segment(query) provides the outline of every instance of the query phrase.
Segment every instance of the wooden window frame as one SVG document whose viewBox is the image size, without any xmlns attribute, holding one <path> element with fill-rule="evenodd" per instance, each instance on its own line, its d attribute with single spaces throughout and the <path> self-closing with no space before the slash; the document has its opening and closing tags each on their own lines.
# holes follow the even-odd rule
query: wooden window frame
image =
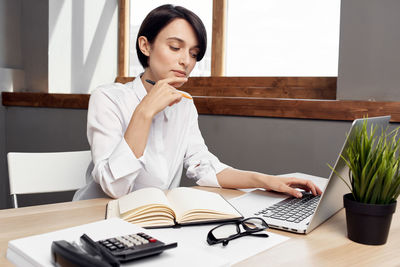
<svg viewBox="0 0 400 267">
<path fill-rule="evenodd" d="M 336 99 L 337 77 L 223 77 L 225 72 L 225 56 L 227 0 L 213 0 L 211 68 L 211 77 L 191 77 L 189 81 L 182 89 L 192 94 L 199 114 L 278 117 L 291 118 L 321 119 L 334 120 L 351 120 L 365 116 L 392 115 L 392 121 L 400 122 L 400 102 L 345 101 Z M 127 69 L 129 58 L 124 56 L 129 47 L 129 8 L 130 0 L 120 0 L 119 13 L 119 64 L 119 74 L 115 81 L 123 83 L 133 80 L 128 74 Z"/>
<path fill-rule="evenodd" d="M 400 102 L 353 101 L 336 99 L 337 77 L 223 77 L 225 68 L 225 31 L 226 9 L 227 0 L 213 0 L 213 9 L 211 77 L 191 77 L 182 89 L 188 92 L 192 95 L 199 114 L 220 115 L 249 116 L 333 120 L 352 120 L 365 116 L 371 116 L 392 115 L 391 122 L 400 122 Z M 37 93 L 18 93 L 2 92 L 2 101 L 4 106 L 18 106 L 87 109 L 90 95 L 86 94 L 59 94 Z M 118 76 L 116 82 L 127 83 L 135 78 L 128 77 L 129 69 L 129 26 L 130 0 L 119 0 L 118 47 Z"/>
</svg>

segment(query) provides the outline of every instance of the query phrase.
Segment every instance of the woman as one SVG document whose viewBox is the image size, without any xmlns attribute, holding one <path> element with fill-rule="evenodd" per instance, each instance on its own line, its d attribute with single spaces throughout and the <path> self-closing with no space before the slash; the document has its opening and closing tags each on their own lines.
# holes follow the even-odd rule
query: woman
<svg viewBox="0 0 400 267">
<path fill-rule="evenodd" d="M 231 188 L 262 188 L 286 193 L 301 198 L 301 193 L 294 188 L 300 188 L 321 195 L 321 190 L 308 180 L 293 178 L 284 178 L 253 172 L 238 170 L 221 163 L 215 156 L 208 151 L 198 127 L 198 114 L 193 102 L 186 94 L 176 89 L 186 82 L 197 61 L 203 58 L 206 48 L 206 33 L 203 23 L 194 13 L 182 7 L 167 5 L 163 5 L 150 12 L 143 22 L 139 31 L 136 44 L 138 57 L 144 69 L 143 73 L 132 82 L 123 85 L 117 83 L 99 87 L 92 93 L 89 104 L 87 133 L 93 159 L 93 168 L 88 185 L 77 192 L 74 199 L 85 199 L 107 195 L 116 199 L 134 190 L 150 186 L 167 189 L 179 186 L 183 168 L 187 169 L 186 176 L 195 179 L 198 185 Z"/>
</svg>

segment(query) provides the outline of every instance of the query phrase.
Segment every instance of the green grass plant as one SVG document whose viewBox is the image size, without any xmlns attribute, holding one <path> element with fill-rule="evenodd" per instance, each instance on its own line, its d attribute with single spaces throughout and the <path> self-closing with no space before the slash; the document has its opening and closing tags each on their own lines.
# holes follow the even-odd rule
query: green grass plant
<svg viewBox="0 0 400 267">
<path fill-rule="evenodd" d="M 399 153 L 400 145 L 398 137 L 398 128 L 388 133 L 386 129 L 382 129 L 381 134 L 377 136 L 377 126 L 371 125 L 369 130 L 366 119 L 362 126 L 356 129 L 355 134 L 350 140 L 349 144 L 341 156 L 349 168 L 348 180 L 345 179 L 334 170 L 337 175 L 343 180 L 349 188 L 355 200 L 363 203 L 376 204 L 388 204 L 395 201 L 398 197 L 400 193 L 400 162 Z M 331 169 L 333 168 L 328 164 Z"/>
</svg>

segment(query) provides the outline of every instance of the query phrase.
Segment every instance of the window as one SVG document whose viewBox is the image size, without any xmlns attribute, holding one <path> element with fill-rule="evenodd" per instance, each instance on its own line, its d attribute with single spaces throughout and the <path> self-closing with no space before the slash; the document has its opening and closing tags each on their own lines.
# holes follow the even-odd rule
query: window
<svg viewBox="0 0 400 267">
<path fill-rule="evenodd" d="M 228 76 L 337 76 L 338 69 L 340 7 L 340 0 L 306 0 L 302 1 L 294 0 L 252 0 L 250 4 L 245 4 L 241 1 L 228 0 L 227 11 L 226 74 Z"/>
<path fill-rule="evenodd" d="M 314 0 L 297 1 L 293 0 L 254 0 L 245 3 L 232 0 L 185 1 L 181 0 L 171 3 L 184 6 L 195 11 L 204 21 L 208 32 L 209 46 L 204 65 L 194 75 L 206 75 L 206 77 L 193 77 L 182 88 L 193 95 L 199 114 L 209 114 L 337 120 L 351 120 L 365 116 L 378 116 L 391 114 L 394 122 L 400 121 L 395 111 L 399 109 L 399 102 L 387 102 L 336 100 L 336 94 L 340 4 L 346 12 L 342 21 L 344 46 L 357 39 L 359 33 L 363 38 L 359 43 L 369 37 L 369 32 L 357 32 L 364 22 L 376 22 L 371 14 L 389 18 L 381 24 L 377 24 L 371 33 L 392 40 L 393 36 L 382 30 L 393 26 L 392 14 L 380 13 L 391 8 L 387 5 L 373 6 L 360 10 L 345 1 L 333 0 L 320 1 Z M 166 2 L 160 1 L 152 1 L 124 0 L 119 0 L 118 47 L 118 76 L 116 80 L 123 83 L 131 81 L 136 73 L 129 72 L 130 57 L 129 44 L 129 6 L 132 6 L 132 19 L 138 26 L 145 15 L 153 8 Z M 87 108 L 89 95 L 65 94 L 10 93 L 2 92 L 3 106 L 61 107 L 66 108 Z M 109 5 L 102 9 L 103 18 L 109 26 L 114 8 L 113 1 L 104 1 Z M 248 40 L 259 46 L 258 50 L 246 47 Z M 268 26 L 261 26 L 260 20 L 266 18 Z M 354 14 L 359 14 L 363 20 L 354 20 Z M 57 6 L 55 17 L 59 16 L 61 6 Z M 229 75 L 245 75 L 254 77 L 233 77 Z M 96 28 L 107 29 L 102 22 Z M 105 34 L 94 34 L 105 39 Z M 266 50 L 268 56 L 260 55 Z M 106 46 L 106 51 L 115 51 Z M 223 71 L 227 62 L 227 72 Z M 216 77 L 227 74 L 229 77 Z M 211 53 L 211 72 L 210 69 L 210 51 Z M 267 37 L 260 43 L 261 37 Z M 302 75 L 315 77 L 298 77 Z M 240 21 L 239 27 L 234 25 Z M 281 38 L 280 44 L 275 42 Z M 210 72 L 213 77 L 207 77 Z M 113 38 L 106 37 L 112 42 Z M 262 64 L 256 66 L 258 61 Z M 136 10 L 140 15 L 135 15 Z M 235 48 L 235 43 L 240 44 Z"/>
<path fill-rule="evenodd" d="M 212 21 L 212 0 L 193 1 L 187 0 L 181 0 L 165 1 L 159 0 L 147 1 L 131 0 L 130 5 L 130 46 L 129 53 L 130 57 L 129 66 L 129 75 L 134 77 L 143 72 L 143 68 L 140 64 L 136 52 L 136 39 L 139 28 L 146 15 L 153 9 L 164 4 L 170 4 L 182 6 L 196 13 L 200 17 L 204 24 L 208 35 L 207 50 L 204 57 L 196 66 L 192 72 L 191 76 L 210 76 L 211 70 L 211 43 Z"/>
<path fill-rule="evenodd" d="M 294 0 L 252 0 L 251 4 L 245 5 L 241 1 L 227 0 L 226 21 L 225 76 L 251 76 L 294 77 L 307 76 L 336 77 L 338 72 L 339 33 L 340 11 L 340 0 L 329 0 L 325 1 L 311 0 L 300 1 Z M 208 35 L 208 45 L 206 54 L 202 61 L 197 64 L 191 76 L 210 76 L 211 72 L 212 11 L 213 7 L 213 0 L 201 1 L 180 0 L 168 1 L 157 0 L 153 1 L 130 0 L 130 15 L 129 76 L 135 76 L 143 70 L 137 58 L 135 44 L 137 33 L 145 15 L 158 6 L 168 3 L 183 6 L 197 13 L 205 24 Z"/>
</svg>

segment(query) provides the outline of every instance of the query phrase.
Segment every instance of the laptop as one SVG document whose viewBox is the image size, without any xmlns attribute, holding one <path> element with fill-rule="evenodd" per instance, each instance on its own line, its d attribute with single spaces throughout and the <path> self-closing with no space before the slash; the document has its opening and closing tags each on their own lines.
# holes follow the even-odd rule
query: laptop
<svg viewBox="0 0 400 267">
<path fill-rule="evenodd" d="M 229 201 L 244 217 L 262 217 L 268 224 L 272 228 L 274 228 L 297 233 L 306 234 L 310 232 L 337 212 L 343 207 L 343 195 L 350 192 L 349 188 L 345 184 L 337 175 L 333 170 L 328 179 L 300 173 L 288 174 L 283 176 L 289 176 L 312 180 L 323 192 L 321 196 L 314 197 L 310 194 L 303 192 L 303 198 L 299 199 L 294 198 L 281 193 L 270 192 L 263 190 L 254 190 L 244 195 Z M 390 116 L 383 116 L 354 120 L 348 133 L 347 137 L 334 166 L 335 171 L 344 178 L 348 177 L 348 168 L 344 161 L 340 156 L 346 149 L 349 141 L 354 138 L 355 130 L 363 125 L 366 119 L 369 128 L 372 122 L 377 127 L 377 134 L 388 127 Z"/>
</svg>

